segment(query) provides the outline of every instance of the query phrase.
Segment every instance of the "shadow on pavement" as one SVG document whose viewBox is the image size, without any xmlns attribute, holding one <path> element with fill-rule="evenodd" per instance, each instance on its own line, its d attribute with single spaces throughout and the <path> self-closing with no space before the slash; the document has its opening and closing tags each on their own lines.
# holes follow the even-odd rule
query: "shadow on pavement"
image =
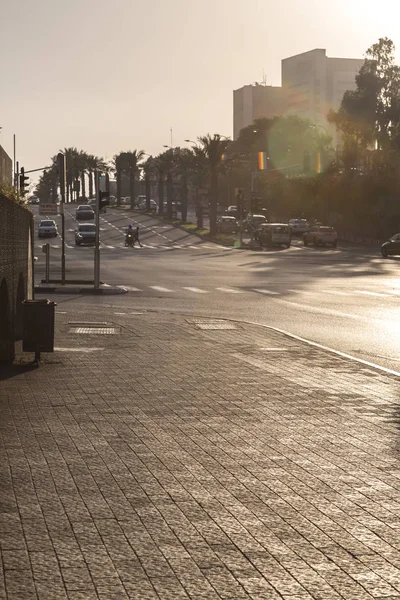
<svg viewBox="0 0 400 600">
<path fill-rule="evenodd" d="M 39 368 L 39 364 L 33 360 L 19 364 L 15 363 L 9 365 L 0 365 L 0 381 L 2 381 L 23 375 L 26 373 L 37 370 Z"/>
</svg>

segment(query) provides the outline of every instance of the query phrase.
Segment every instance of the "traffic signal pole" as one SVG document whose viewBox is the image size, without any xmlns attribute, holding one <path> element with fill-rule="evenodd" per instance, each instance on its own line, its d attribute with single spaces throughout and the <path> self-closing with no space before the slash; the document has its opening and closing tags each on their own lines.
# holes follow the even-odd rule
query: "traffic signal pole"
<svg viewBox="0 0 400 600">
<path fill-rule="evenodd" d="M 96 207 L 95 205 L 95 219 L 96 233 L 94 253 L 94 289 L 98 290 L 100 286 L 100 226 L 99 222 L 100 204 L 100 178 L 99 173 L 97 170 L 95 173 Z"/>
<path fill-rule="evenodd" d="M 57 157 L 58 162 L 58 166 L 60 189 L 61 201 L 60 205 L 61 215 L 61 225 L 62 229 L 61 234 L 62 240 L 61 266 L 61 275 L 62 285 L 65 285 L 66 272 L 65 257 L 65 218 L 64 207 L 65 201 L 66 179 L 66 158 L 63 153 L 59 153 Z"/>
</svg>

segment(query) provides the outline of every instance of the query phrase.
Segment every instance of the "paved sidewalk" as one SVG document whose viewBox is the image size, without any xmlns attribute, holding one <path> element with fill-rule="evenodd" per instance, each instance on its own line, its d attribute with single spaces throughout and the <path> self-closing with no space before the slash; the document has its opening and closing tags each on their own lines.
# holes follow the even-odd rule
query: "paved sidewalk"
<svg viewBox="0 0 400 600">
<path fill-rule="evenodd" d="M 400 495 L 399 432 L 400 379 L 318 349 L 265 328 L 237 324 L 235 329 L 213 329 L 228 323 L 195 323 L 193 319 L 163 313 L 131 312 L 110 317 L 101 312 L 101 300 L 97 311 L 75 303 L 61 303 L 57 317 L 56 354 L 46 355 L 38 370 L 22 363 L 4 372 L 0 385 L 1 418 L 0 507 L 0 599 L 15 600 L 129 600 L 215 600 L 219 599 L 288 600 L 400 600 Z M 95 334 L 85 321 L 107 322 Z"/>
</svg>

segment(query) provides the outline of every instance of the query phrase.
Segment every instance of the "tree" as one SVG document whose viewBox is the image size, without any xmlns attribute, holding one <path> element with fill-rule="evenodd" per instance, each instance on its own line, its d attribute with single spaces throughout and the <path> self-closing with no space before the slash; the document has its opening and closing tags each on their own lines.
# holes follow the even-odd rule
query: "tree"
<svg viewBox="0 0 400 600">
<path fill-rule="evenodd" d="M 155 162 L 159 180 L 158 184 L 159 194 L 159 214 L 163 215 L 164 209 L 164 187 L 165 177 L 167 180 L 167 217 L 170 221 L 172 218 L 172 204 L 173 198 L 172 175 L 173 170 L 175 166 L 175 157 L 173 149 L 169 149 L 155 157 Z"/>
<path fill-rule="evenodd" d="M 201 147 L 205 155 L 208 166 L 210 181 L 210 234 L 212 237 L 216 235 L 217 231 L 216 225 L 217 219 L 218 189 L 218 177 L 221 170 L 222 162 L 222 157 L 230 145 L 231 141 L 223 138 L 218 134 L 212 135 L 208 134 L 198 138 Z"/>
<path fill-rule="evenodd" d="M 394 64 L 394 54 L 395 46 L 389 38 L 380 38 L 378 42 L 370 47 L 366 53 L 367 57 L 356 78 L 356 90 L 345 92 L 340 108 L 337 112 L 330 111 L 329 120 L 334 123 L 343 134 L 345 141 L 345 147 L 350 148 L 353 154 L 356 149 L 358 154 L 364 153 L 367 148 L 376 146 L 378 150 L 387 151 L 398 147 L 400 127 L 400 68 Z"/>
<path fill-rule="evenodd" d="M 121 152 L 113 157 L 113 169 L 115 173 L 116 178 L 117 194 L 117 206 L 120 206 L 121 202 L 122 182 L 122 178 L 123 174 L 127 171 L 128 167 L 127 152 Z"/>
<path fill-rule="evenodd" d="M 151 155 L 146 161 L 146 162 L 141 165 L 144 176 L 145 185 L 146 205 L 146 210 L 148 213 L 151 209 L 150 203 L 151 195 L 151 179 L 153 174 L 156 170 L 155 165 L 155 160 Z"/>
<path fill-rule="evenodd" d="M 126 167 L 129 178 L 129 184 L 131 203 L 131 209 L 133 209 L 135 204 L 135 189 L 136 177 L 138 173 L 139 163 L 143 159 L 144 155 L 144 150 L 135 150 L 133 151 L 129 151 L 125 153 Z"/>
</svg>

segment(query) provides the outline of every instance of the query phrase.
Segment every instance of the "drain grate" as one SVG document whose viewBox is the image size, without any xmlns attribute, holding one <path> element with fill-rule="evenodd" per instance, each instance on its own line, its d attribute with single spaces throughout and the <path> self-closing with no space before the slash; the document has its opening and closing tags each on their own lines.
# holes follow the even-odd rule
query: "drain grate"
<svg viewBox="0 0 400 600">
<path fill-rule="evenodd" d="M 231 330 L 238 329 L 237 325 L 232 322 L 221 319 L 199 318 L 191 318 L 186 320 L 187 322 L 196 326 L 196 328 L 204 330 Z"/>
<path fill-rule="evenodd" d="M 70 327 L 70 333 L 81 334 L 95 334 L 110 335 L 119 333 L 115 327 Z"/>
<path fill-rule="evenodd" d="M 119 333 L 119 328 L 113 326 L 109 323 L 105 322 L 69 322 L 69 332 L 75 334 L 81 334 L 114 335 Z"/>
<path fill-rule="evenodd" d="M 196 328 L 203 330 L 232 330 L 237 329 L 237 326 L 232 323 L 228 322 L 226 322 L 220 321 L 222 322 L 218 322 L 200 323 L 196 324 Z"/>
</svg>

